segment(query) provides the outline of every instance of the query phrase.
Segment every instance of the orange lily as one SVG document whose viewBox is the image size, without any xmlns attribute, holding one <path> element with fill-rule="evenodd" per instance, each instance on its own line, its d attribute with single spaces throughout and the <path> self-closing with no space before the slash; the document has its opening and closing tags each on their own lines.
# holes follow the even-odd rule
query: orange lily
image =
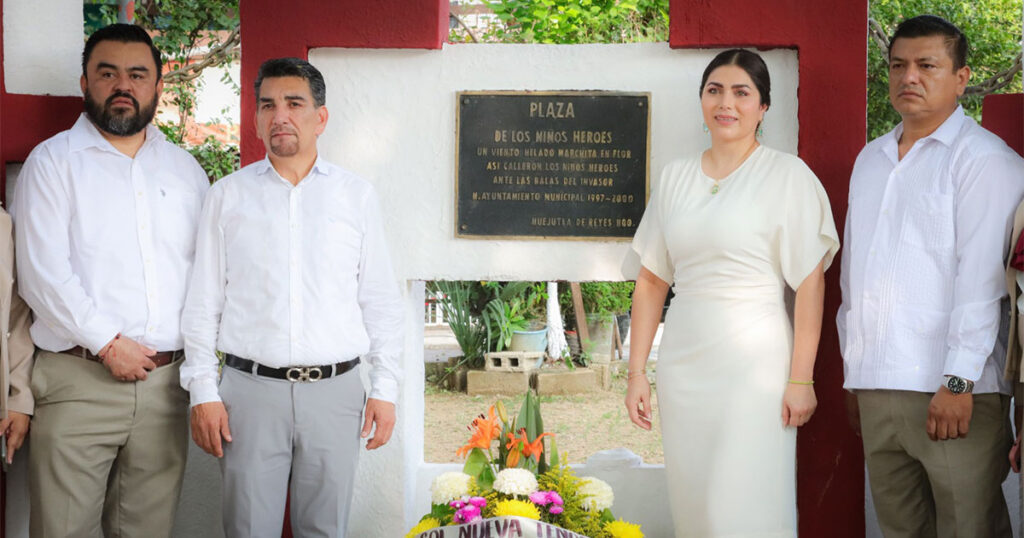
<svg viewBox="0 0 1024 538">
<path fill-rule="evenodd" d="M 546 436 L 553 436 L 553 433 L 543 433 L 531 442 L 524 443 L 523 451 L 523 455 L 527 457 L 536 456 L 538 459 L 542 454 L 544 449 L 542 441 L 542 438 Z"/>
<path fill-rule="evenodd" d="M 517 466 L 525 445 L 529 443 L 525 429 L 521 428 L 519 431 L 521 437 L 518 438 L 511 433 L 506 434 L 509 440 L 505 447 L 509 450 L 506 460 L 506 468 L 513 468 Z"/>
<path fill-rule="evenodd" d="M 472 433 L 471 437 L 468 443 L 457 450 L 457 455 L 462 457 L 469 453 L 473 448 L 480 448 L 484 450 L 489 450 L 492 440 L 499 438 L 501 429 L 500 423 L 495 415 L 495 407 L 491 406 L 488 412 L 488 416 L 480 415 L 474 419 L 468 428 Z"/>
<path fill-rule="evenodd" d="M 520 457 L 524 456 L 528 458 L 532 456 L 539 458 L 543 451 L 542 439 L 546 436 L 553 436 L 553 433 L 543 433 L 531 442 L 528 438 L 525 428 L 519 430 L 520 437 L 516 437 L 511 433 L 507 434 L 509 440 L 506 446 L 509 451 L 506 461 L 506 467 L 517 467 Z"/>
</svg>

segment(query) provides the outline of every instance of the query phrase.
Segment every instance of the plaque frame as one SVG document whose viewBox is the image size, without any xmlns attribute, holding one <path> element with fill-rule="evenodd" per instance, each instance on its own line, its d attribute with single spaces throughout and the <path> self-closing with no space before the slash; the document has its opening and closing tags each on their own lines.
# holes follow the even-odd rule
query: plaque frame
<svg viewBox="0 0 1024 538">
<path fill-rule="evenodd" d="M 500 235 L 463 233 L 460 229 L 459 200 L 460 142 L 462 118 L 460 105 L 463 97 L 470 96 L 526 96 L 549 97 L 565 96 L 572 97 L 610 96 L 625 97 L 639 97 L 646 98 L 646 134 L 643 160 L 645 164 L 644 191 L 643 205 L 645 212 L 650 199 L 651 151 L 651 110 L 653 106 L 653 98 L 650 91 L 588 90 L 463 90 L 455 92 L 455 108 L 456 118 L 455 125 L 454 196 L 453 200 L 454 208 L 453 232 L 456 239 L 484 240 L 516 240 L 561 241 L 614 242 L 631 242 L 633 237 L 609 236 L 547 235 L 524 235 L 510 234 Z"/>
</svg>

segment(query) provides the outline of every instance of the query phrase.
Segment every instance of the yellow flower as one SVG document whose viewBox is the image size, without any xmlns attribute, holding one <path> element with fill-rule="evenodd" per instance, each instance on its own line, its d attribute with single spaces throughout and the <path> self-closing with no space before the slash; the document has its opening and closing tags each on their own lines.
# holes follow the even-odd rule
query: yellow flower
<svg viewBox="0 0 1024 538">
<path fill-rule="evenodd" d="M 495 506 L 494 516 L 518 516 L 536 520 L 540 520 L 540 514 L 536 506 L 530 502 L 515 500 L 507 500 L 503 501 L 498 501 Z"/>
<path fill-rule="evenodd" d="M 640 529 L 640 525 L 629 523 L 620 519 L 616 521 L 605 523 L 604 530 L 610 534 L 612 538 L 643 538 L 643 534 Z"/>
<path fill-rule="evenodd" d="M 405 538 L 416 538 L 421 533 L 427 530 L 438 527 L 440 526 L 440 522 L 434 518 L 428 517 L 423 519 L 408 532 L 405 536 Z"/>
</svg>

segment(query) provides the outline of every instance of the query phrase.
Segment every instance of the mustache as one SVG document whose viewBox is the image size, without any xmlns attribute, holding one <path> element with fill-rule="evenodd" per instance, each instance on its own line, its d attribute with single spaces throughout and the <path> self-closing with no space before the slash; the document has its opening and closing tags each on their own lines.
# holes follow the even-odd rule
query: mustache
<svg viewBox="0 0 1024 538">
<path fill-rule="evenodd" d="M 137 112 L 139 108 L 139 102 L 130 94 L 126 92 L 120 91 L 115 91 L 105 100 L 105 105 L 108 109 L 112 104 L 115 99 L 122 98 L 128 98 L 132 103 Z"/>
<path fill-rule="evenodd" d="M 908 92 L 906 93 L 911 93 L 917 96 L 921 96 L 921 91 L 917 87 L 911 86 L 901 86 L 898 90 L 897 94 Z"/>
</svg>

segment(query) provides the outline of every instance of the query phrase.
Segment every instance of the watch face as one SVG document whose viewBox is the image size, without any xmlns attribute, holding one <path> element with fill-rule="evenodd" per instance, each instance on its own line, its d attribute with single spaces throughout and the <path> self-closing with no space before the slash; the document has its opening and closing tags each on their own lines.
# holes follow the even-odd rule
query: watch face
<svg viewBox="0 0 1024 538">
<path fill-rule="evenodd" d="M 955 394 L 961 394 L 965 392 L 967 388 L 967 384 L 961 377 L 952 376 L 948 378 L 946 385 L 951 392 Z"/>
</svg>

